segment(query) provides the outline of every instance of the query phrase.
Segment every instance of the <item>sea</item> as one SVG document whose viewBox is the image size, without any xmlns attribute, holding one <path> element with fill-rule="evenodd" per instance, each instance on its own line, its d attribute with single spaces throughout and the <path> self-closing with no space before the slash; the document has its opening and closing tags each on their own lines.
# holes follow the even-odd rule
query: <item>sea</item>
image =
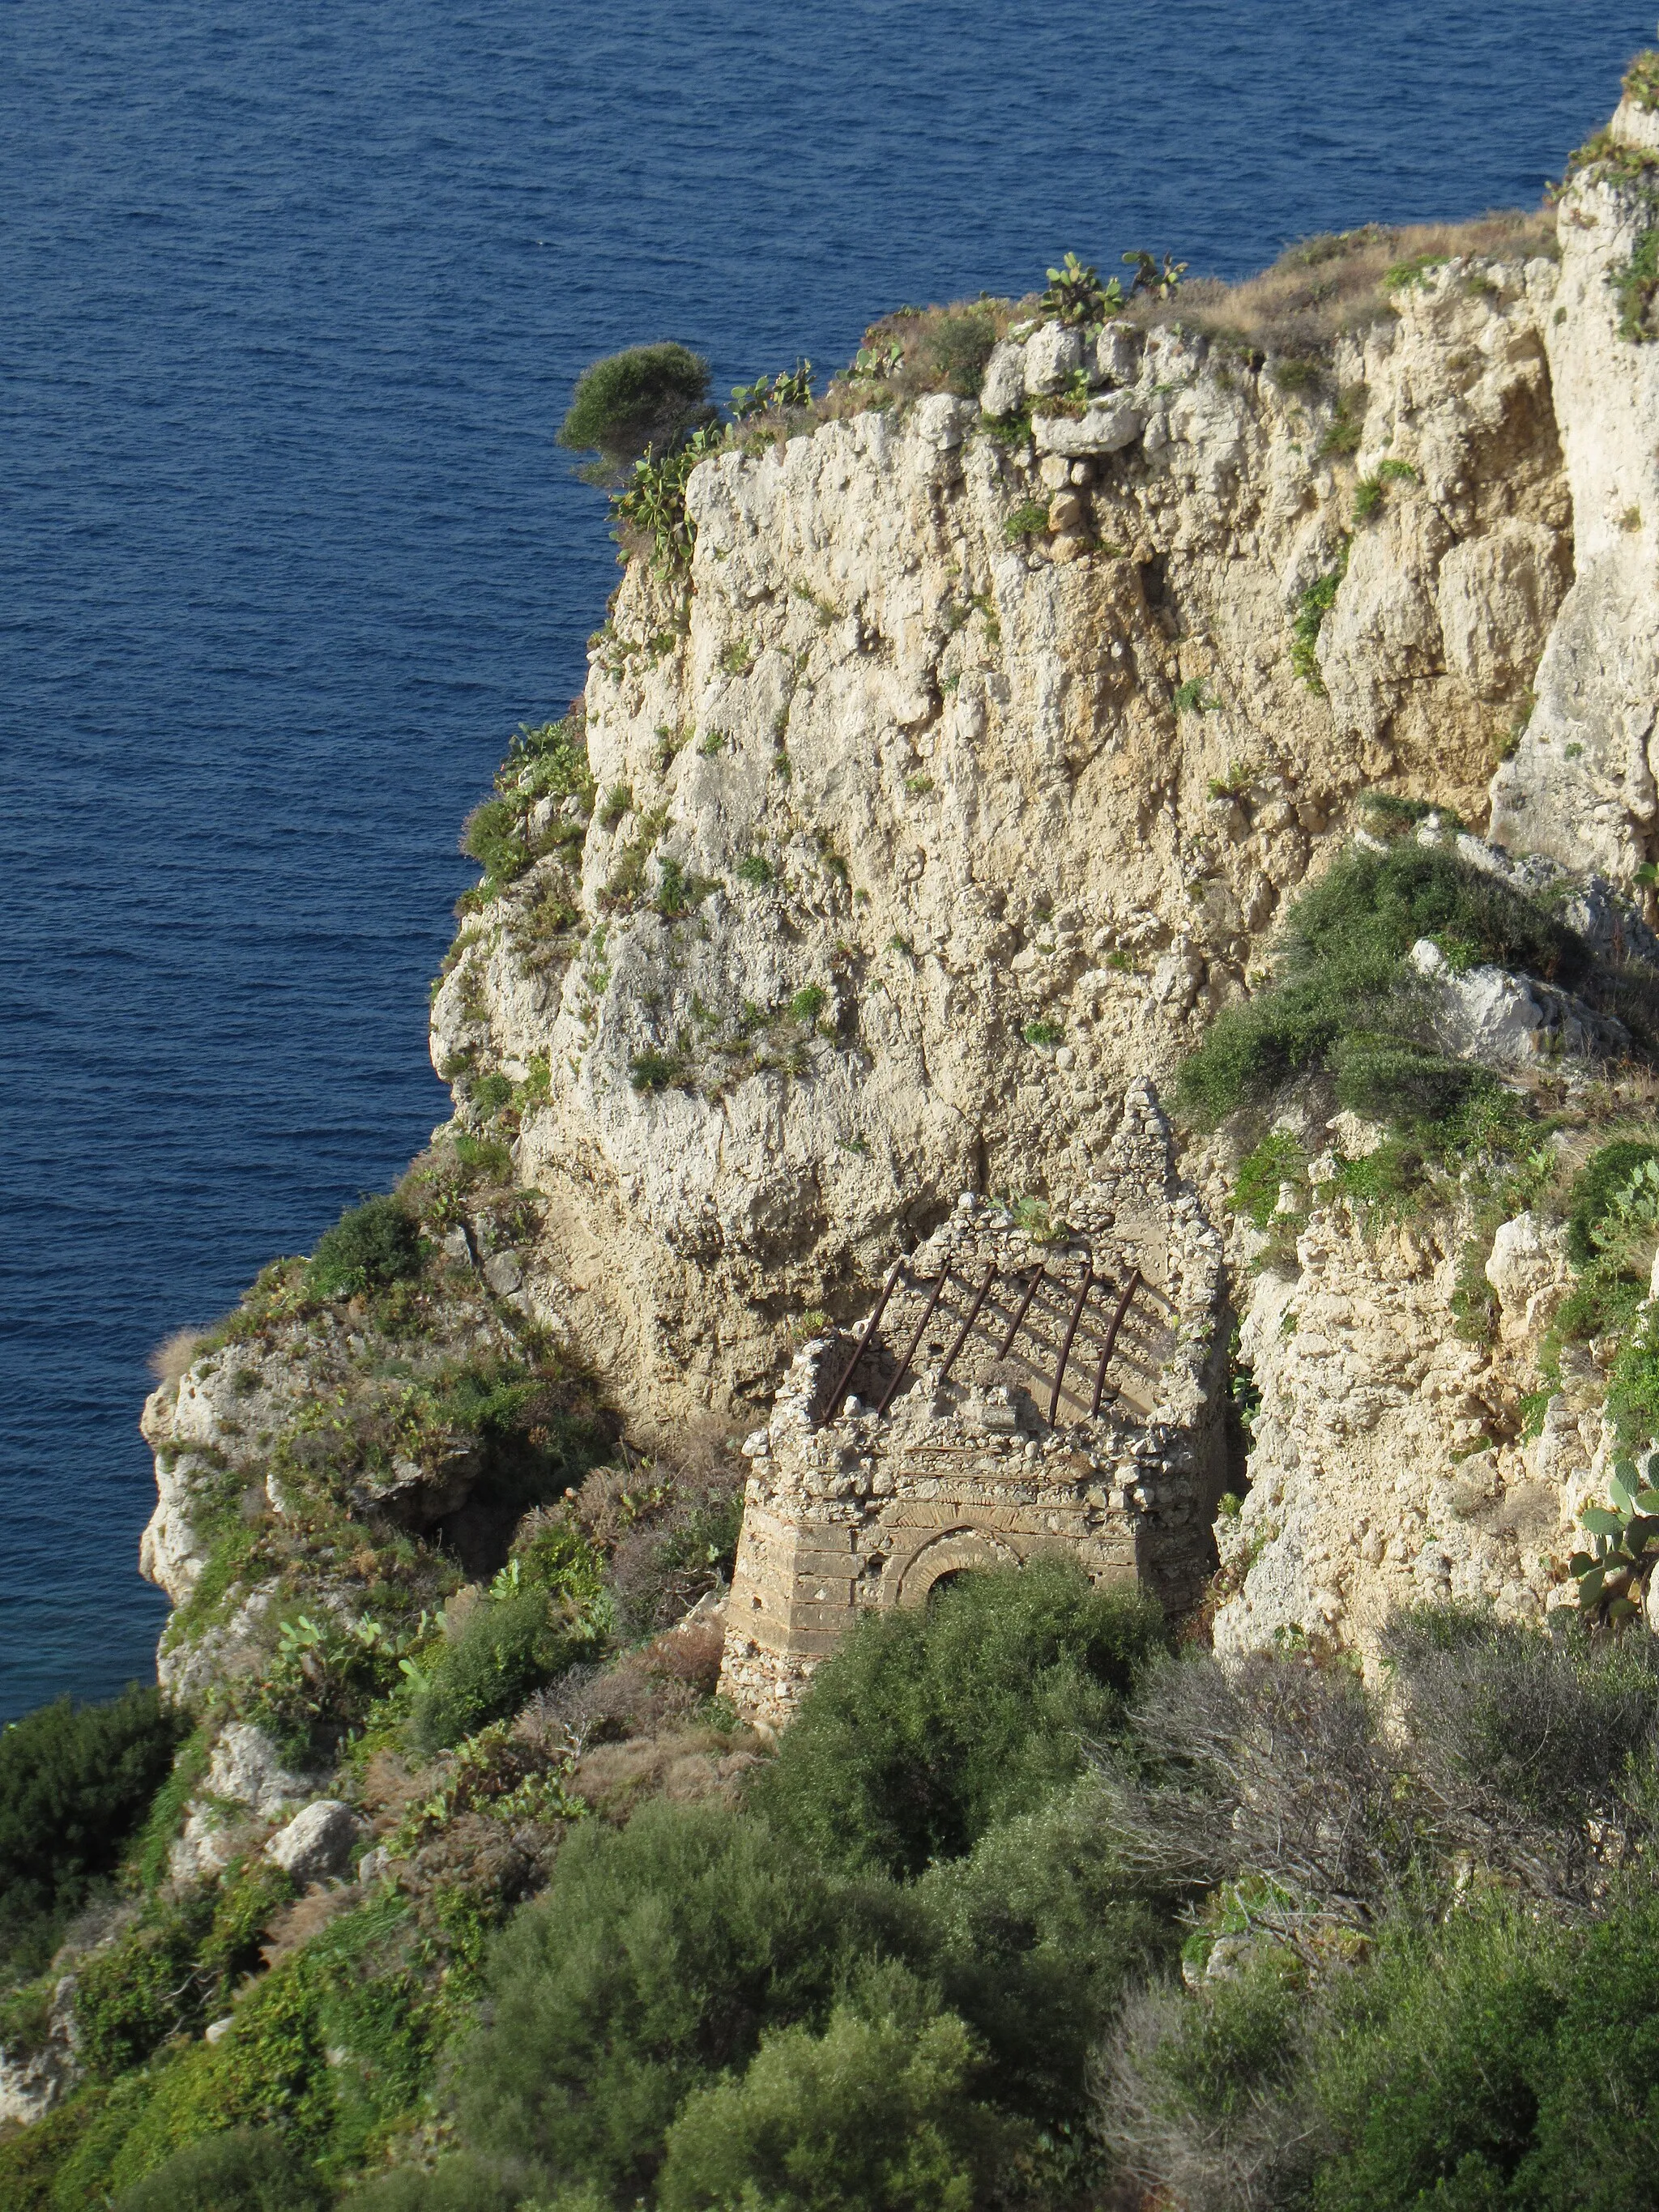
<svg viewBox="0 0 1659 2212">
<path fill-rule="evenodd" d="M 135 1571 L 153 1477 L 136 1425 L 157 1340 L 220 1314 L 273 1255 L 306 1250 L 348 1202 L 390 1183 L 447 1109 L 426 1058 L 425 1004 L 468 871 L 456 834 L 517 725 L 556 716 L 576 692 L 616 571 L 604 498 L 578 481 L 554 436 L 580 368 L 625 343 L 674 337 L 708 356 L 718 392 L 810 357 L 820 376 L 850 360 L 867 322 L 896 306 L 1030 289 L 1068 249 L 1109 270 L 1140 248 L 1231 277 L 1311 232 L 1532 205 L 1616 100 L 1618 72 L 1655 25 L 1626 0 L 803 0 L 758 12 L 724 0 L 0 0 L 0 1721 L 63 1694 L 96 1699 L 151 1675 L 165 1601 Z"/>
</svg>

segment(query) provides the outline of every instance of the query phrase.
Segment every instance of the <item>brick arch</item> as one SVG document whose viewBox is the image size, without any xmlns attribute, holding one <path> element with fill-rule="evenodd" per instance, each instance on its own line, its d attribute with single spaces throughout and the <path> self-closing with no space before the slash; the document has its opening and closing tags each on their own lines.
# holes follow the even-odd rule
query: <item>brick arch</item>
<svg viewBox="0 0 1659 2212">
<path fill-rule="evenodd" d="M 970 1526 L 962 1526 L 933 1538 L 908 1560 L 902 1570 L 891 1602 L 908 1607 L 923 1606 L 935 1584 L 947 1577 L 973 1568 L 1018 1566 L 1024 1563 L 1021 1553 L 995 1534 Z"/>
</svg>

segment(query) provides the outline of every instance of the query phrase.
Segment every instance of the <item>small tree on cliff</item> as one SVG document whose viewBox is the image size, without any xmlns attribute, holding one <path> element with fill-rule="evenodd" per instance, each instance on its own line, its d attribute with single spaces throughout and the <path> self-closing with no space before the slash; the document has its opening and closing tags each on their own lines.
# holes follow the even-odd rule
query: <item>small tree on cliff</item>
<svg viewBox="0 0 1659 2212">
<path fill-rule="evenodd" d="M 649 447 L 661 457 L 714 415 L 708 398 L 710 374 L 708 361 L 676 342 L 665 342 L 630 348 L 592 364 L 579 378 L 568 411 L 557 434 L 559 444 L 569 449 L 598 454 L 580 472 L 590 481 L 601 483 L 618 483 Z"/>
</svg>

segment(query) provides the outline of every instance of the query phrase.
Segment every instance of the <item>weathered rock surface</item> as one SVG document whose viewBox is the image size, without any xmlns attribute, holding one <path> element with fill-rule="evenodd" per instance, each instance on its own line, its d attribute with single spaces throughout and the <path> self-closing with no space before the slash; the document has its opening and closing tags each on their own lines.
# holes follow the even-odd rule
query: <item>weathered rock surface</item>
<svg viewBox="0 0 1659 2212">
<path fill-rule="evenodd" d="M 343 1871 L 362 1826 L 359 1817 L 343 1802 L 320 1798 L 304 1807 L 266 1845 L 266 1855 L 301 1885 L 324 1881 Z"/>
<path fill-rule="evenodd" d="M 544 1238 L 520 1259 L 527 1309 L 582 1340 L 632 1408 L 766 1400 L 781 1372 L 784 1315 L 818 1303 L 848 1313 L 892 1248 L 926 1231 L 964 1188 L 1071 1194 L 1086 1184 L 1132 1077 L 1161 1078 L 1263 957 L 1286 899 L 1348 830 L 1353 795 L 1379 780 L 1444 799 L 1478 820 L 1495 748 L 1516 714 L 1571 567 L 1571 523 L 1545 349 L 1558 272 L 1542 258 L 1520 266 L 1449 266 L 1401 294 L 1395 319 L 1343 347 L 1332 387 L 1365 399 L 1364 443 L 1352 461 L 1322 457 L 1334 396 L 1292 394 L 1176 328 L 1110 328 L 1089 363 L 1073 334 L 1049 326 L 996 350 L 983 392 L 988 412 L 1036 395 L 1036 447 L 1012 451 L 982 434 L 979 410 L 948 395 L 828 424 L 774 451 L 721 453 L 690 477 L 696 552 L 683 599 L 640 561 L 631 562 L 586 687 L 587 738 L 598 786 L 628 802 L 595 811 L 580 866 L 587 939 L 574 957 L 529 941 L 535 874 L 472 921 L 433 1009 L 438 1068 L 550 1073 L 518 1138 L 518 1171 L 550 1200 Z M 1347 569 L 1318 641 L 1323 698 L 1291 665 L 1291 625 L 1304 592 L 1343 562 Z M 1355 521 L 1353 484 L 1387 459 L 1398 465 L 1379 508 Z M 1081 373 L 1105 389 L 1075 416 L 1045 402 Z M 1007 523 L 1039 492 L 1050 532 L 1012 544 Z M 803 989 L 823 997 L 809 1021 L 788 1018 Z"/>
</svg>

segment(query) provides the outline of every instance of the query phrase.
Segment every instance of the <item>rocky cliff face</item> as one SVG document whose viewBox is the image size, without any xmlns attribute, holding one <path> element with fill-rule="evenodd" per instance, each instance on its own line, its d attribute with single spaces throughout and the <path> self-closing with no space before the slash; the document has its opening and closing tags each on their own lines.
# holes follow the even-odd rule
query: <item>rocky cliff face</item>
<svg viewBox="0 0 1659 2212">
<path fill-rule="evenodd" d="M 696 549 L 683 583 L 631 562 L 586 687 L 586 744 L 601 795 L 580 858 L 581 945 L 526 951 L 536 870 L 472 924 L 434 1007 L 434 1055 L 465 1109 L 479 1066 L 550 1081 L 519 1136 L 519 1170 L 551 1200 L 531 1291 L 538 1310 L 590 1340 L 635 1407 L 765 1397 L 775 1382 L 787 1313 L 848 1302 L 965 1190 L 1065 1196 L 1085 1182 L 1133 1076 L 1160 1078 L 1263 960 L 1286 898 L 1348 832 L 1355 794 L 1382 783 L 1484 813 L 1486 781 L 1518 715 L 1572 570 L 1572 526 L 1546 350 L 1559 278 L 1551 259 L 1445 265 L 1401 289 L 1389 319 L 1341 344 L 1322 388 L 1180 328 L 1110 327 L 1092 351 L 1053 325 L 998 349 L 989 398 L 1036 409 L 1033 434 L 994 435 L 980 407 L 940 393 L 898 417 L 875 410 L 699 466 L 688 490 Z M 1082 376 L 1096 397 L 1045 416 L 1045 398 Z M 1321 626 L 1321 579 L 1337 586 Z"/>
<path fill-rule="evenodd" d="M 1230 335 L 1225 308 L 1166 307 L 1084 335 L 1034 317 L 997 344 L 977 401 L 946 392 L 737 438 L 690 473 L 684 561 L 633 554 L 592 653 L 581 720 L 586 770 L 501 785 L 516 842 L 471 906 L 433 1002 L 432 1054 L 455 1091 L 454 1143 L 500 1155 L 494 1216 L 473 1218 L 463 1192 L 433 1225 L 453 1242 L 462 1332 L 578 1348 L 633 1421 L 767 1408 L 803 1330 L 857 1316 L 892 1259 L 935 1231 L 968 1193 L 1066 1213 L 1101 1171 L 1133 1084 L 1164 1085 L 1218 1011 L 1261 983 L 1288 903 L 1357 833 L 1368 793 L 1430 802 L 1558 866 L 1534 884 L 1559 902 L 1599 870 L 1583 918 L 1628 948 L 1659 805 L 1647 752 L 1655 699 L 1656 354 L 1629 319 L 1648 309 L 1626 279 L 1650 220 L 1639 109 L 1560 200 L 1557 232 L 1520 224 L 1486 252 L 1410 258 L 1323 356 Z M 1359 1639 L 1409 1589 L 1480 1589 L 1522 1613 L 1547 1605 L 1599 1429 L 1588 1374 L 1524 1437 L 1515 1408 L 1538 1391 L 1537 1344 L 1569 1276 L 1549 1221 L 1504 1228 L 1487 1265 L 1502 1322 L 1489 1346 L 1461 1338 L 1451 1300 L 1469 1273 L 1467 1218 L 1384 1230 L 1351 1197 L 1310 1195 L 1266 1261 L 1228 1214 L 1226 1145 L 1195 1154 L 1190 1170 L 1231 1249 L 1232 1312 L 1262 1395 L 1246 1513 L 1221 1528 L 1231 1565 L 1217 1635 L 1234 1649 L 1287 1632 Z M 276 1337 L 252 1387 L 194 1372 L 149 1409 L 163 1474 L 147 1568 L 181 1596 L 194 1572 L 193 1487 L 218 1495 L 248 1455 L 224 1436 L 223 1386 L 283 1391 Z M 1540 986 L 1498 975 L 1444 981 L 1486 994 L 1468 1051 L 1505 1068 L 1604 1059 L 1620 1042 Z M 464 1509 L 473 1461 L 429 1442 L 400 1480 L 410 1528 Z M 1310 1156 L 1353 1145 L 1303 1104 L 1291 1117 Z"/>
</svg>

